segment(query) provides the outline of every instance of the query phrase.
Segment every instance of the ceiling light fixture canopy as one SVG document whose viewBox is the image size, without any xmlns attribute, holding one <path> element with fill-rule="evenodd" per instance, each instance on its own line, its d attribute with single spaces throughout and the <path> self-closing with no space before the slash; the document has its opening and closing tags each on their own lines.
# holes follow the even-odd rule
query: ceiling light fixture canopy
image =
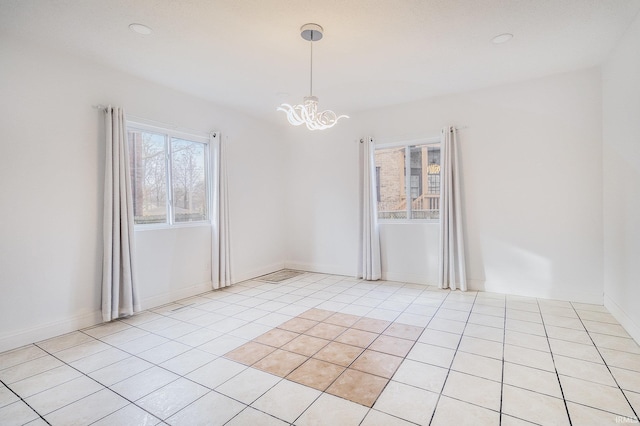
<svg viewBox="0 0 640 426">
<path fill-rule="evenodd" d="M 310 42 L 310 92 L 309 96 L 304 97 L 304 104 L 294 105 L 283 103 L 276 109 L 286 113 L 289 123 L 295 126 L 305 124 L 309 130 L 321 130 L 333 127 L 341 118 L 350 118 L 345 115 L 338 116 L 331 110 L 318 111 L 318 98 L 313 95 L 313 42 L 321 40 L 323 36 L 323 28 L 319 25 L 311 23 L 301 26 L 301 37 Z"/>
</svg>

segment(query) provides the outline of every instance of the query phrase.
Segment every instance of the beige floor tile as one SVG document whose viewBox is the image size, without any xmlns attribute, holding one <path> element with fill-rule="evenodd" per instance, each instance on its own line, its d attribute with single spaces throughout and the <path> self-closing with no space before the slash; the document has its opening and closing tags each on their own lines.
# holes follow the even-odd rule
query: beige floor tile
<svg viewBox="0 0 640 426">
<path fill-rule="evenodd" d="M 178 379 L 136 401 L 137 405 L 159 418 L 164 420 L 186 407 L 210 391 L 207 388 L 184 378 Z"/>
<path fill-rule="evenodd" d="M 543 314 L 545 326 L 552 326 L 568 328 L 576 330 L 584 331 L 585 329 L 583 325 L 581 320 L 577 318 L 571 318 L 564 316 L 548 314 Z"/>
<path fill-rule="evenodd" d="M 44 372 L 24 379 L 11 384 L 11 389 L 23 398 L 25 398 L 77 378 L 81 376 L 82 374 L 76 370 L 66 365 L 63 365 Z"/>
<path fill-rule="evenodd" d="M 221 393 L 246 404 L 250 404 L 282 380 L 280 377 L 270 374 L 254 368 L 248 368 L 225 382 L 219 386 L 215 388 L 215 391 Z"/>
<path fill-rule="evenodd" d="M 626 369 L 640 372 L 640 354 L 625 352 L 611 349 L 601 348 L 600 352 L 608 365 Z"/>
<path fill-rule="evenodd" d="M 430 426 L 470 425 L 479 425 L 488 426 L 493 425 L 498 426 L 500 423 L 500 416 L 499 412 L 480 407 L 444 396 L 441 396 L 439 400 Z"/>
<path fill-rule="evenodd" d="M 209 388 L 214 389 L 234 376 L 247 369 L 246 365 L 241 364 L 224 358 L 219 358 L 193 371 L 184 377 Z"/>
<path fill-rule="evenodd" d="M 336 342 L 331 342 L 313 356 L 314 358 L 347 367 L 362 353 L 364 349 L 359 347 Z"/>
<path fill-rule="evenodd" d="M 372 406 L 388 382 L 388 380 L 381 377 L 350 369 L 346 369 L 326 391 L 328 393 L 346 399 L 368 407 Z"/>
<path fill-rule="evenodd" d="M 85 376 L 81 376 L 75 379 L 27 398 L 25 400 L 32 408 L 41 414 L 47 414 L 60 408 L 101 390 L 105 388 L 95 381 Z"/>
<path fill-rule="evenodd" d="M 543 351 L 550 352 L 548 340 L 546 337 L 533 335 L 519 332 L 511 330 L 505 330 L 505 343 L 516 346 L 524 347 L 529 349 L 533 349 Z"/>
<path fill-rule="evenodd" d="M 305 385 L 318 390 L 323 391 L 345 370 L 345 367 L 312 358 L 302 364 L 286 377 L 286 379 Z"/>
<path fill-rule="evenodd" d="M 585 405 L 625 416 L 634 416 L 629 404 L 620 389 L 616 387 L 611 387 L 579 379 L 560 375 L 560 379 L 565 399 L 569 401 Z"/>
<path fill-rule="evenodd" d="M 524 420 L 507 415 L 503 413 L 501 417 L 501 421 L 500 425 L 503 426 L 528 426 L 537 425 L 536 423 L 532 423 Z"/>
<path fill-rule="evenodd" d="M 11 367 L 1 370 L 0 371 L 0 379 L 6 384 L 10 384 L 64 365 L 63 362 L 50 355 L 46 355 L 23 363 L 17 364 Z"/>
<path fill-rule="evenodd" d="M 439 393 L 441 392 L 448 373 L 447 369 L 407 359 L 405 359 L 400 366 L 394 375 L 392 380 L 434 392 Z"/>
<path fill-rule="evenodd" d="M 311 336 L 328 340 L 333 340 L 347 330 L 346 327 L 325 323 L 324 322 L 316 325 L 303 333 L 310 336 Z"/>
<path fill-rule="evenodd" d="M 469 318 L 469 323 L 493 327 L 498 328 L 504 328 L 504 318 L 491 315 L 481 314 L 483 313 L 472 312 Z"/>
<path fill-rule="evenodd" d="M 419 424 L 428 424 L 433 414 L 438 398 L 438 394 L 396 382 L 391 381 L 387 386 L 379 397 L 374 406 L 375 409 L 404 419 Z"/>
<path fill-rule="evenodd" d="M 555 354 L 596 363 L 603 363 L 603 360 L 595 346 L 592 344 L 587 345 L 579 343 L 555 339 L 549 339 L 549 343 L 552 351 Z"/>
<path fill-rule="evenodd" d="M 610 367 L 610 369 L 619 386 L 624 390 L 627 390 L 635 392 L 640 393 L 640 372 L 618 368 L 616 367 Z"/>
<path fill-rule="evenodd" d="M 53 412 L 44 417 L 52 425 L 88 425 L 126 406 L 129 402 L 115 393 L 107 389 L 104 389 Z"/>
<path fill-rule="evenodd" d="M 296 338 L 300 336 L 300 334 L 296 333 L 286 330 L 276 328 L 269 331 L 254 339 L 253 340 L 254 342 L 279 348 L 284 345 Z"/>
<path fill-rule="evenodd" d="M 196 349 L 192 349 L 160 364 L 160 366 L 173 372 L 180 375 L 185 375 L 198 368 L 214 360 L 216 356 L 207 352 Z"/>
<path fill-rule="evenodd" d="M 405 357 L 410 350 L 414 346 L 414 341 L 385 335 L 380 335 L 369 347 L 369 349 L 401 357 Z"/>
<path fill-rule="evenodd" d="M 542 315 L 538 312 L 532 312 L 514 309 L 507 308 L 506 313 L 507 323 L 510 320 L 515 320 L 532 322 L 542 324 Z"/>
<path fill-rule="evenodd" d="M 410 423 L 397 417 L 387 414 L 377 410 L 371 409 L 361 424 L 361 426 L 413 426 L 415 423 Z"/>
<path fill-rule="evenodd" d="M 287 351 L 276 349 L 275 351 L 253 364 L 253 367 L 257 368 L 280 377 L 284 377 L 290 373 L 308 359 L 307 357 Z"/>
<path fill-rule="evenodd" d="M 282 380 L 257 400 L 251 406 L 259 410 L 283 420 L 286 422 L 291 423 L 296 419 L 321 395 L 320 391 L 286 380 Z M 283 395 L 287 396 L 283 400 Z"/>
<path fill-rule="evenodd" d="M 546 328 L 547 334 L 549 338 L 559 339 L 564 340 L 585 344 L 590 344 L 592 343 L 591 339 L 586 331 L 582 330 L 577 330 L 566 328 L 548 325 L 544 328 Z"/>
<path fill-rule="evenodd" d="M 605 348 L 640 354 L 640 347 L 633 339 L 607 335 L 605 334 L 594 333 L 590 333 L 590 335 L 596 345 L 601 348 Z"/>
<path fill-rule="evenodd" d="M 633 392 L 629 391 L 624 391 L 623 393 L 625 394 L 629 402 L 636 412 L 636 413 L 640 413 L 640 393 Z"/>
<path fill-rule="evenodd" d="M 304 426 L 336 425 L 345 426 L 351 425 L 356 426 L 360 424 L 368 411 L 368 408 L 356 403 L 328 394 L 324 393 L 295 421 L 295 425 Z"/>
<path fill-rule="evenodd" d="M 504 360 L 510 362 L 535 368 L 537 368 L 552 372 L 555 371 L 553 360 L 549 352 L 539 351 L 522 347 L 505 344 L 504 349 Z"/>
<path fill-rule="evenodd" d="M 209 425 L 222 425 L 242 411 L 246 406 L 239 402 L 213 391 L 209 392 L 167 419 L 167 423 L 174 426 Z"/>
<path fill-rule="evenodd" d="M 588 426 L 597 426 L 616 425 L 623 424 L 621 417 L 615 414 L 571 402 L 567 402 L 567 406 L 571 420 L 573 425 Z"/>
<path fill-rule="evenodd" d="M 500 328 L 491 327 L 475 324 L 468 323 L 464 330 L 464 335 L 467 336 L 485 339 L 503 343 L 505 331 Z"/>
<path fill-rule="evenodd" d="M 624 329 L 621 325 L 617 324 L 612 324 L 594 321 L 583 320 L 583 323 L 588 332 L 593 332 L 626 338 L 630 337 L 628 333 Z"/>
<path fill-rule="evenodd" d="M 287 423 L 273 416 L 249 407 L 248 407 L 230 420 L 225 426 L 245 426 L 249 425 L 272 426 L 287 426 Z"/>
<path fill-rule="evenodd" d="M 417 361 L 435 365 L 440 367 L 449 368 L 453 359 L 455 352 L 454 350 L 442 347 L 420 343 L 416 343 L 412 349 L 407 355 L 407 359 L 411 359 Z"/>
<path fill-rule="evenodd" d="M 562 394 L 557 375 L 554 373 L 507 362 L 504 362 L 504 383 L 518 387 L 541 393 L 558 398 L 562 398 Z"/>
<path fill-rule="evenodd" d="M 276 348 L 272 346 L 268 346 L 265 344 L 257 343 L 254 341 L 250 341 L 224 355 L 225 358 L 247 365 L 252 365 L 276 350 Z"/>
<path fill-rule="evenodd" d="M 557 398 L 508 385 L 504 385 L 502 400 L 502 409 L 504 413 L 510 415 L 536 423 L 543 424 L 566 425 L 570 424 L 564 403 L 562 399 Z"/>
<path fill-rule="evenodd" d="M 157 424 L 161 421 L 137 406 L 133 404 L 130 404 L 102 418 L 97 422 L 92 424 L 92 426 L 152 426 Z"/>
<path fill-rule="evenodd" d="M 283 345 L 281 349 L 307 356 L 311 356 L 326 346 L 331 341 L 311 336 L 308 336 L 303 334 L 284 345 Z"/>
<path fill-rule="evenodd" d="M 554 355 L 555 365 L 557 370 L 560 375 L 568 376 L 582 379 L 610 386 L 616 386 L 615 382 L 609 370 L 604 364 L 585 361 L 573 358 L 570 358 L 559 355 Z"/>
<path fill-rule="evenodd" d="M 501 360 L 503 356 L 503 345 L 500 343 L 488 340 L 475 338 L 468 336 L 463 336 L 458 349 L 460 351 L 497 359 Z"/>
<path fill-rule="evenodd" d="M 8 426 L 17 426 L 24 425 L 39 418 L 38 414 L 22 401 L 17 401 L 4 407 L 0 408 L 0 424 Z"/>
<path fill-rule="evenodd" d="M 509 330 L 546 337 L 546 332 L 544 326 L 540 323 L 518 320 L 507 317 L 506 322 L 506 329 Z"/>
<path fill-rule="evenodd" d="M 423 343 L 432 345 L 445 347 L 451 349 L 456 349 L 461 339 L 461 335 L 457 333 L 452 333 L 426 328 L 417 341 Z"/>
<path fill-rule="evenodd" d="M 496 359 L 458 351 L 455 355 L 451 369 L 457 371 L 500 382 L 502 379 L 502 361 Z"/>
<path fill-rule="evenodd" d="M 106 386 L 111 386 L 119 382 L 127 379 L 152 367 L 154 365 L 136 357 L 130 357 L 126 359 L 90 373 L 89 376 L 100 383 Z"/>
<path fill-rule="evenodd" d="M 427 327 L 428 330 L 435 330 L 453 333 L 461 334 L 465 328 L 466 323 L 462 321 L 458 321 L 439 318 L 433 318 L 429 323 Z"/>
<path fill-rule="evenodd" d="M 37 346 L 50 353 L 54 353 L 86 342 L 94 340 L 94 338 L 86 334 L 79 331 L 77 331 L 43 341 L 37 343 Z"/>
<path fill-rule="evenodd" d="M 457 399 L 497 411 L 500 409 L 501 387 L 500 383 L 462 373 L 451 371 L 448 376 L 442 394 Z"/>
</svg>

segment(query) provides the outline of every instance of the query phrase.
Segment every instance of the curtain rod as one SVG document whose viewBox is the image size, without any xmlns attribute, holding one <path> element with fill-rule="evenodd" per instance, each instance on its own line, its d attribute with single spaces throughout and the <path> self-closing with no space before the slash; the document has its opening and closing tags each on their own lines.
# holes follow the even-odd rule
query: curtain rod
<svg viewBox="0 0 640 426">
<path fill-rule="evenodd" d="M 470 127 L 468 126 L 462 126 L 458 127 L 455 127 L 455 130 L 458 131 L 462 130 L 467 129 Z M 417 140 L 426 139 L 423 137 L 416 137 L 414 138 L 409 139 L 411 140 Z M 358 142 L 362 143 L 365 141 L 361 138 Z M 388 141 L 384 144 L 394 143 L 396 142 L 388 142 Z M 433 138 L 438 137 L 439 139 L 439 136 L 436 136 Z M 430 138 L 425 138 L 428 139 L 432 139 Z M 386 140 L 386 139 L 387 138 L 383 139 Z M 399 143 L 402 141 L 398 142 Z"/>
<path fill-rule="evenodd" d="M 139 125 L 140 124 L 145 124 L 154 127 L 167 129 L 171 129 L 181 133 L 188 134 L 194 136 L 203 137 L 207 137 L 213 134 L 215 138 L 218 131 L 205 132 L 197 129 L 193 129 L 184 127 L 180 127 L 176 125 L 171 123 L 167 123 L 155 120 L 145 118 L 130 114 L 126 114 L 126 119 L 132 119 L 132 121 L 140 121 Z M 92 105 L 93 109 L 106 110 L 107 106 L 100 104 Z M 155 123 L 157 125 L 149 124 L 151 123 Z"/>
</svg>

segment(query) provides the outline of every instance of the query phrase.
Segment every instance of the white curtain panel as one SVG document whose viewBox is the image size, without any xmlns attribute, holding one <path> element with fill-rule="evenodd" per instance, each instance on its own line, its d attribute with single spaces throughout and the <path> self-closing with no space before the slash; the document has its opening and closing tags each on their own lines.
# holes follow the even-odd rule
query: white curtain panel
<svg viewBox="0 0 640 426">
<path fill-rule="evenodd" d="M 358 277 L 367 280 L 377 280 L 381 278 L 381 258 L 377 211 L 375 172 L 375 145 L 372 137 L 368 137 L 360 140 L 360 217 L 361 221 L 360 244 L 360 252 L 358 270 Z"/>
<path fill-rule="evenodd" d="M 134 222 L 129 155 L 126 142 L 127 134 L 124 112 L 121 108 L 108 106 L 105 110 L 106 150 L 103 235 L 104 239 L 102 293 L 102 315 L 105 322 L 124 316 L 129 316 L 141 310 L 136 281 L 134 256 L 135 252 L 134 237 Z"/>
<path fill-rule="evenodd" d="M 439 288 L 459 289 L 466 292 L 467 287 L 465 267 L 464 244 L 460 187 L 460 174 L 458 162 L 458 147 L 456 128 L 451 126 L 442 129 L 441 152 L 441 183 L 440 206 L 440 245 L 439 268 Z"/>
<path fill-rule="evenodd" d="M 225 144 L 219 132 L 212 132 L 210 136 L 210 150 L 212 154 L 212 163 L 217 174 L 214 178 L 212 195 L 213 204 L 212 215 L 212 284 L 214 289 L 230 286 L 232 283 L 231 274 L 230 249 L 229 204 L 227 174 L 226 153 Z"/>
</svg>

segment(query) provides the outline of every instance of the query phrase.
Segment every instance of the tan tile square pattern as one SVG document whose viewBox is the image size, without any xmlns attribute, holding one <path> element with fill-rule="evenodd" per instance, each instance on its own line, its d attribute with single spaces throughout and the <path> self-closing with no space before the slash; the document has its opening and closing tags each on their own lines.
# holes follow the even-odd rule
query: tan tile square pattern
<svg viewBox="0 0 640 426">
<path fill-rule="evenodd" d="M 309 387 L 370 407 L 372 406 L 420 335 L 424 328 L 382 320 L 320 309 L 312 308 L 224 355 L 227 358 Z"/>
</svg>

